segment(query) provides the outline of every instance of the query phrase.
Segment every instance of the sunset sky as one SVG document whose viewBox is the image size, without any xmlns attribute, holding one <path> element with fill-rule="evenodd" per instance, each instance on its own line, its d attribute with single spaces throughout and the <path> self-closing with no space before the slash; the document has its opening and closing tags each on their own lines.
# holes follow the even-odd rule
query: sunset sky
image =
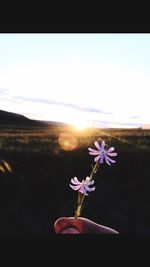
<svg viewBox="0 0 150 267">
<path fill-rule="evenodd" d="M 75 125 L 101 127 L 140 127 L 144 125 L 150 124 L 150 107 L 149 103 L 150 83 L 150 34 L 70 34 L 22 34 L 0 34 L 0 110 L 8 111 L 25 115 L 31 119 L 67 122 Z"/>
</svg>

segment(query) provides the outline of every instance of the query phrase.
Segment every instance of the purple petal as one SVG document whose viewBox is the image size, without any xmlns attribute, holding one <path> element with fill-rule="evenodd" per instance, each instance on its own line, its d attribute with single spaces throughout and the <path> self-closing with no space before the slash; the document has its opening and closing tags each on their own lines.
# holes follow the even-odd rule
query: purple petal
<svg viewBox="0 0 150 267">
<path fill-rule="evenodd" d="M 91 188 L 90 187 L 86 187 L 86 190 L 90 192 L 95 190 L 95 187 Z"/>
<path fill-rule="evenodd" d="M 78 185 L 81 184 L 78 180 L 79 179 L 74 179 L 76 178 L 72 179 L 74 178 L 71 179 L 72 184 Z"/>
<path fill-rule="evenodd" d="M 89 151 L 98 151 L 92 148 L 88 148 Z"/>
<path fill-rule="evenodd" d="M 104 156 L 102 155 L 101 154 L 100 163 L 103 164 Z"/>
<path fill-rule="evenodd" d="M 100 150 L 103 149 L 104 149 L 105 145 L 105 141 L 102 141 L 101 144 Z"/>
<path fill-rule="evenodd" d="M 107 160 L 112 163 L 116 163 L 116 161 L 111 159 L 108 157 L 107 156 Z"/>
<path fill-rule="evenodd" d="M 94 180 L 84 183 L 84 187 L 89 186 L 93 184 L 94 184 Z"/>
<path fill-rule="evenodd" d="M 78 182 L 76 183 L 80 183 L 80 182 L 77 177 L 72 178 L 74 179 L 74 181 Z"/>
<path fill-rule="evenodd" d="M 101 156 L 102 155 L 98 155 L 98 156 L 94 158 L 94 160 L 95 162 L 99 160 Z"/>
<path fill-rule="evenodd" d="M 101 148 L 98 142 L 96 140 L 94 143 L 97 149 L 100 150 L 101 150 Z"/>
<path fill-rule="evenodd" d="M 91 178 L 87 176 L 85 180 L 87 182 L 89 182 L 90 179 Z"/>
<path fill-rule="evenodd" d="M 81 193 L 85 195 L 89 195 L 86 193 L 86 191 L 84 187 L 81 187 L 79 191 Z"/>
<path fill-rule="evenodd" d="M 96 155 L 100 154 L 100 151 L 97 151 L 93 152 L 89 152 L 90 155 Z"/>
<path fill-rule="evenodd" d="M 90 185 L 94 184 L 94 180 L 90 181 L 89 180 L 88 185 Z"/>
<path fill-rule="evenodd" d="M 109 153 L 113 151 L 114 151 L 114 147 L 112 147 L 108 149 L 107 152 Z"/>
<path fill-rule="evenodd" d="M 106 163 L 110 166 L 111 166 L 110 162 L 108 161 L 108 157 L 105 155 L 104 155 Z"/>
<path fill-rule="evenodd" d="M 107 153 L 108 156 L 117 156 L 117 153 Z"/>
<path fill-rule="evenodd" d="M 74 190 L 80 190 L 78 189 L 82 186 L 80 185 L 74 186 L 70 184 L 68 185 Z"/>
</svg>

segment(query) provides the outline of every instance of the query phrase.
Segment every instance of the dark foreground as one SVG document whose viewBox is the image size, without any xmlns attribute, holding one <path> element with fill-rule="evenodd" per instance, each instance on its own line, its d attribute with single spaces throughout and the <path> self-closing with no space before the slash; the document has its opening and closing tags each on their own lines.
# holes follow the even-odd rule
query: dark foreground
<svg viewBox="0 0 150 267">
<path fill-rule="evenodd" d="M 150 131 L 146 130 L 88 130 L 80 132 L 63 127 L 52 127 L 47 128 L 13 129 L 6 127 L 0 129 L 0 159 L 8 162 L 12 168 L 12 172 L 5 170 L 5 172 L 0 171 L 0 233 L 54 233 L 53 227 L 55 220 L 62 216 L 73 216 L 76 203 L 77 195 L 69 186 L 71 177 L 77 176 L 79 180 L 83 179 L 90 174 L 93 159 L 88 153 L 88 147 L 94 147 L 93 142 L 99 137 L 104 140 L 110 146 L 114 146 L 118 155 L 116 159 L 117 163 L 110 166 L 103 164 L 95 177 L 95 182 L 96 190 L 89 195 L 85 200 L 82 215 L 96 222 L 107 226 L 113 228 L 121 233 L 129 234 L 134 233 L 150 234 L 150 177 L 149 173 L 150 153 Z"/>
</svg>

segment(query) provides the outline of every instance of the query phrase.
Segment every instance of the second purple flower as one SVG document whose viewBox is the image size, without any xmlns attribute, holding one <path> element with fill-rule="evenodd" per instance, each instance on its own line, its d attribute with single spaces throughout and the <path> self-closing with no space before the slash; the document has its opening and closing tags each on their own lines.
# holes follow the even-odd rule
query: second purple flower
<svg viewBox="0 0 150 267">
<path fill-rule="evenodd" d="M 96 148 L 98 149 L 88 148 L 89 152 L 90 155 L 97 156 L 94 159 L 95 162 L 98 161 L 101 163 L 104 163 L 104 161 L 109 165 L 111 165 L 111 163 L 115 163 L 116 161 L 110 158 L 111 157 L 117 156 L 117 153 L 116 152 L 112 152 L 114 151 L 114 147 L 110 147 L 108 150 L 106 149 L 105 148 L 106 145 L 104 140 L 103 142 L 102 140 L 101 145 L 96 141 L 94 143 Z"/>
</svg>

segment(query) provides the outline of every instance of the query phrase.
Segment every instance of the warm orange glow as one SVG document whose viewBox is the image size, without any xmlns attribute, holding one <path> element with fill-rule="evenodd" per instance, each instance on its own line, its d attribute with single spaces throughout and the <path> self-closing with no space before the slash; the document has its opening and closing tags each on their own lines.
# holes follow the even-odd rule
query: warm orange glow
<svg viewBox="0 0 150 267">
<path fill-rule="evenodd" d="M 79 119 L 77 120 L 72 120 L 71 123 L 72 127 L 73 126 L 75 130 L 83 131 L 87 129 L 87 127 L 88 129 L 90 125 L 87 121 Z"/>
<path fill-rule="evenodd" d="M 61 133 L 59 136 L 59 137 L 58 141 L 60 146 L 62 149 L 70 151 L 75 149 L 78 145 L 78 141 L 76 137 L 75 138 L 72 134 L 66 133 Z"/>
</svg>

